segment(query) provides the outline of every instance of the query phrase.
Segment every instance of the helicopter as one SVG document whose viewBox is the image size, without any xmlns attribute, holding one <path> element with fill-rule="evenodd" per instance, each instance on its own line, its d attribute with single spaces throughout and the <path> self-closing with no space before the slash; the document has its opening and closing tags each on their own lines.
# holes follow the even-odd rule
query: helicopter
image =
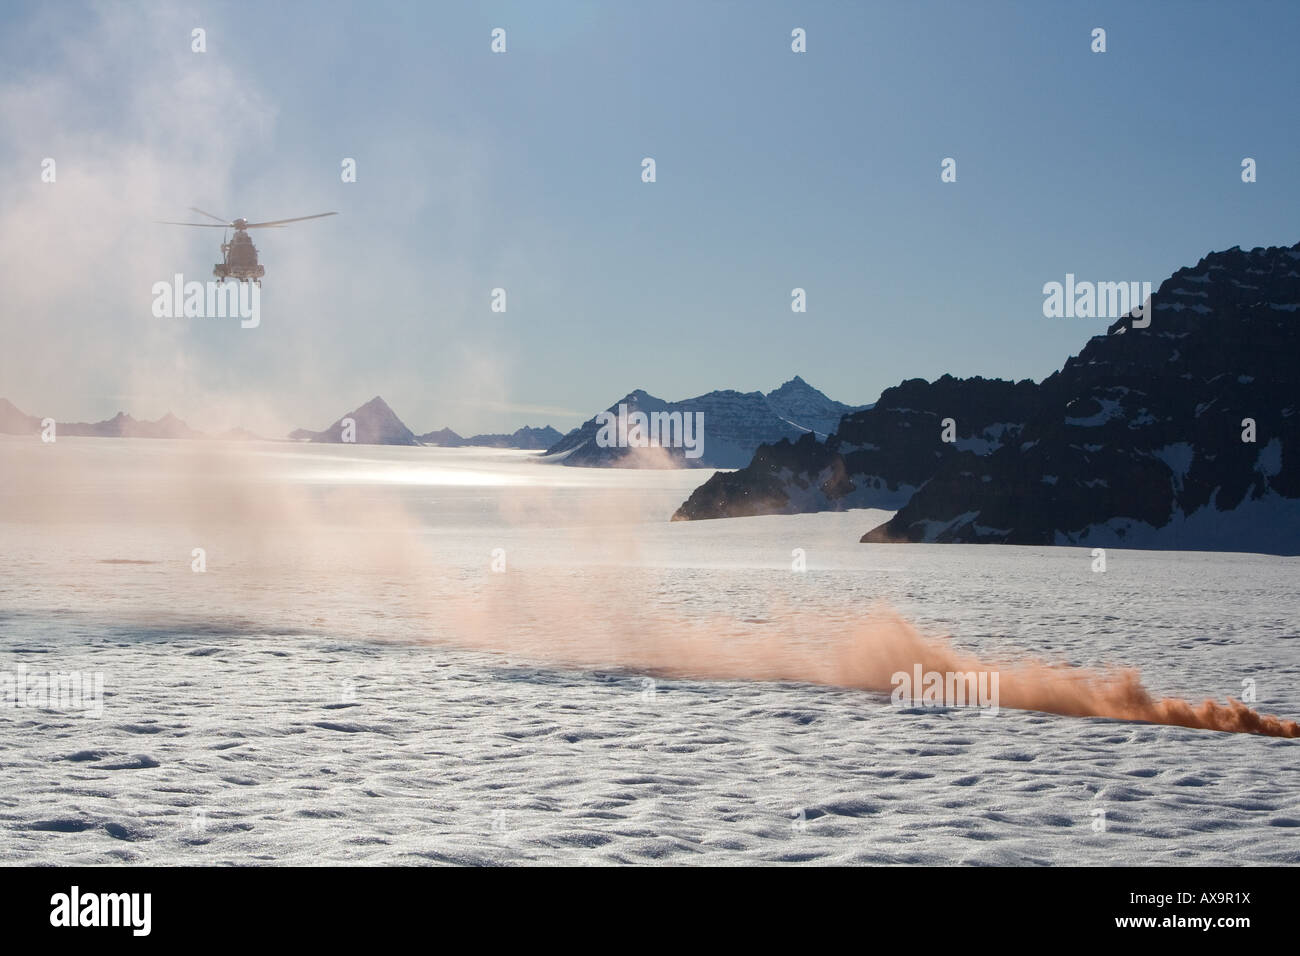
<svg viewBox="0 0 1300 956">
<path fill-rule="evenodd" d="M 234 236 L 224 236 L 221 246 L 223 261 L 214 265 L 213 274 L 220 280 L 232 278 L 238 281 L 251 281 L 260 287 L 266 269 L 258 262 L 256 249 L 247 233 L 247 229 L 270 227 L 280 228 L 290 223 L 332 216 L 338 213 L 330 212 L 282 220 L 251 223 L 242 217 L 229 221 L 192 206 L 191 210 L 214 220 L 216 224 L 158 221 L 162 224 L 215 228 L 234 229 Z"/>
</svg>

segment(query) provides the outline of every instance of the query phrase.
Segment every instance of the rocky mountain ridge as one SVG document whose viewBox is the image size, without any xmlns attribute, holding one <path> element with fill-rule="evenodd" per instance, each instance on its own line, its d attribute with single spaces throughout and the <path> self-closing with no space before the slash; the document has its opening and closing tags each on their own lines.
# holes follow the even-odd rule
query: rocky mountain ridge
<svg viewBox="0 0 1300 956">
<path fill-rule="evenodd" d="M 825 443 L 810 439 L 764 445 L 745 469 L 709 479 L 674 514 L 675 520 L 864 507 L 898 509 L 893 518 L 863 535 L 863 542 L 935 542 L 1087 545 L 1300 553 L 1300 390 L 1294 381 L 1300 355 L 1300 252 L 1299 245 L 1212 253 L 1162 282 L 1154 294 L 1149 327 L 1122 317 L 1040 384 L 943 377 L 933 383 L 913 379 L 885 392 L 874 408 L 847 417 Z"/>
</svg>

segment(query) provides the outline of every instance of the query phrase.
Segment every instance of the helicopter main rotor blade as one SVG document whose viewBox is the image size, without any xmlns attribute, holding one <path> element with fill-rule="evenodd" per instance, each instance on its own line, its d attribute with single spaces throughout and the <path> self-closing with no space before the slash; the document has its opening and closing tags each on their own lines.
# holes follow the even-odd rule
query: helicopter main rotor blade
<svg viewBox="0 0 1300 956">
<path fill-rule="evenodd" d="M 201 214 L 226 225 L 230 225 L 230 220 L 224 219 L 207 212 L 196 207 L 188 207 L 193 211 Z"/>
<path fill-rule="evenodd" d="M 257 228 L 275 226 L 280 226 L 289 223 L 337 215 L 337 212 L 328 212 L 311 216 L 299 217 L 289 219 L 246 224 L 245 228 Z"/>
<path fill-rule="evenodd" d="M 154 221 L 159 224 L 166 224 L 212 228 L 231 228 L 230 224 L 198 223 L 175 222 L 169 221 Z"/>
</svg>

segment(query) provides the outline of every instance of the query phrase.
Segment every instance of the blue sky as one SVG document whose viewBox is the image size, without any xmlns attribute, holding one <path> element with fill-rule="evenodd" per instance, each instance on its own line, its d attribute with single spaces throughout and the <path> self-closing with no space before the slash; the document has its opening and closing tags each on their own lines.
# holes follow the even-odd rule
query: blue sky
<svg viewBox="0 0 1300 956">
<path fill-rule="evenodd" d="M 1107 322 L 1042 317 L 1042 285 L 1065 277 L 1156 282 L 1212 250 L 1300 241 L 1300 129 L 1295 122 L 1300 4 L 1288 3 L 414 3 L 6 4 L 0 12 L 0 175 L 0 279 L 8 289 L 0 393 L 32 413 L 95 419 L 123 408 L 145 418 L 170 410 L 200 426 L 319 427 L 378 393 L 414 428 L 480 431 L 550 423 L 564 430 L 636 387 L 676 400 L 715 388 L 770 389 L 797 373 L 838 400 L 864 404 L 901 379 L 952 374 L 1042 379 Z M 153 318 L 149 286 L 176 273 L 208 279 L 221 231 L 169 229 L 152 220 L 186 218 L 188 205 L 259 220 L 338 210 L 340 217 L 253 234 L 267 270 L 258 330 L 219 320 Z M 57 158 L 58 183 L 39 182 L 41 158 Z M 808 313 L 790 312 L 791 288 L 807 289 Z M 507 54 L 489 52 L 492 28 L 507 30 Z M 507 289 L 508 312 L 488 310 L 493 287 Z M 190 29 L 207 30 L 207 53 L 190 52 Z M 957 159 L 957 183 L 939 181 L 942 158 Z M 340 182 L 342 158 L 357 159 L 358 182 Z M 1092 28 L 1107 29 L 1107 53 L 1090 52 Z M 1258 182 L 1241 183 L 1240 161 L 1257 159 Z M 807 53 L 790 52 L 792 28 L 807 30 Z M 644 156 L 656 158 L 657 183 L 640 182 Z"/>
</svg>

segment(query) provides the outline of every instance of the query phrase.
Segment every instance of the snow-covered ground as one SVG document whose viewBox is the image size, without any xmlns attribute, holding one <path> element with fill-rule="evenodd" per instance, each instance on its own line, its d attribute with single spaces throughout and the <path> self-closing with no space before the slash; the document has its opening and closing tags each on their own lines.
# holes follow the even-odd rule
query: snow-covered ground
<svg viewBox="0 0 1300 956">
<path fill-rule="evenodd" d="M 101 716 L 23 706 L 0 709 L 0 856 L 7 863 L 846 862 L 913 863 L 1300 863 L 1300 741 L 1018 711 L 895 708 L 886 694 L 808 684 L 672 677 L 618 667 L 620 642 L 725 620 L 741 635 L 784 632 L 815 648 L 836 619 L 885 601 L 922 627 L 984 656 L 1137 666 L 1153 693 L 1223 700 L 1254 680 L 1260 710 L 1300 718 L 1300 558 L 1108 550 L 1106 573 L 1094 573 L 1090 549 L 857 544 L 885 514 L 862 512 L 670 523 L 668 517 L 706 473 L 579 470 L 537 464 L 523 452 L 61 439 L 53 445 L 0 437 L 0 674 L 84 671 L 105 680 Z M 583 667 L 554 663 L 552 649 L 591 620 L 608 631 L 608 667 L 588 636 Z"/>
</svg>

